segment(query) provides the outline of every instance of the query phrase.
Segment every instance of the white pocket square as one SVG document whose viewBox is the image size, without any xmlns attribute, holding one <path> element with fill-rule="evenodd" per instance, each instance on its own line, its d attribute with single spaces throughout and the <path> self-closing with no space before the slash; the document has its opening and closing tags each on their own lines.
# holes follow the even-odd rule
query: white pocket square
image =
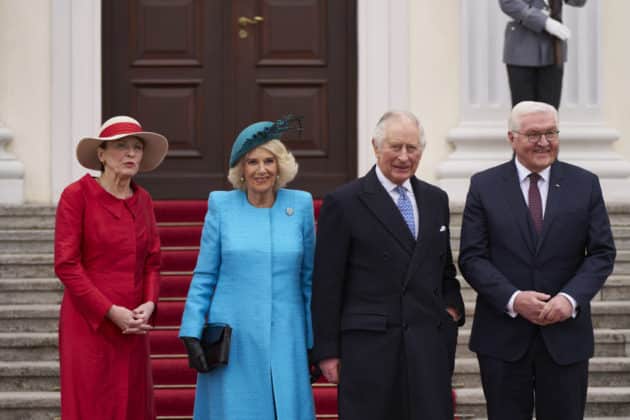
<svg viewBox="0 0 630 420">
<path fill-rule="evenodd" d="M 446 227 L 445 225 L 441 225 L 440 229 L 438 230 L 441 232 L 442 232 L 446 231 Z"/>
</svg>

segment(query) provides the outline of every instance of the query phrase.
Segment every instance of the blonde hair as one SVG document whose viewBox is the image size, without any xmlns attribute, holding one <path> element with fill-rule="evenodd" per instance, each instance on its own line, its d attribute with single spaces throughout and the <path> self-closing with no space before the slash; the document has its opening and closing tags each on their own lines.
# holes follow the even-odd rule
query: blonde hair
<svg viewBox="0 0 630 420">
<path fill-rule="evenodd" d="M 283 188 L 294 179 L 298 171 L 298 165 L 293 155 L 287 149 L 281 141 L 277 139 L 273 139 L 257 147 L 272 153 L 276 158 L 278 169 L 278 177 L 274 185 L 274 192 Z M 227 178 L 234 188 L 246 191 L 246 183 L 243 176 L 243 163 L 250 152 L 243 156 L 234 167 L 230 168 Z"/>
</svg>

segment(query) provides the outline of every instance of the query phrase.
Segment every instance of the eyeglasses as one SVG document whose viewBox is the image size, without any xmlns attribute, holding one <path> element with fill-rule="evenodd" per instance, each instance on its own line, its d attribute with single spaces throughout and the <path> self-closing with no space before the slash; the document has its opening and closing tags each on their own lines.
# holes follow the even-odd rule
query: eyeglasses
<svg viewBox="0 0 630 420">
<path fill-rule="evenodd" d="M 558 140 L 559 136 L 559 130 L 554 130 L 543 133 L 522 133 L 518 131 L 513 130 L 513 132 L 526 136 L 529 143 L 536 143 L 540 141 L 543 135 L 548 142 L 553 142 Z"/>
</svg>

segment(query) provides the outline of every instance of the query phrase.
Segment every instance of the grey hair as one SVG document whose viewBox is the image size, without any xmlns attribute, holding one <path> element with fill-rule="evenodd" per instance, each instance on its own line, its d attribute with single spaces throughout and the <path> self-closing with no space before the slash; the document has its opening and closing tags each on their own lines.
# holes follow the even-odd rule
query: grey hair
<svg viewBox="0 0 630 420">
<path fill-rule="evenodd" d="M 411 112 L 403 110 L 389 110 L 379 120 L 373 132 L 373 139 L 376 147 L 380 149 L 387 136 L 387 126 L 389 121 L 397 119 L 395 120 L 409 121 L 416 125 L 419 131 L 419 141 L 421 149 L 424 149 L 426 145 L 425 131 L 417 117 Z"/>
<path fill-rule="evenodd" d="M 272 153 L 276 159 L 278 167 L 278 177 L 274 185 L 274 192 L 284 187 L 296 177 L 298 170 L 298 165 L 293 155 L 287 149 L 281 141 L 277 139 L 273 139 L 257 147 Z M 235 189 L 246 191 L 246 183 L 243 178 L 243 164 L 249 153 L 246 153 L 234 167 L 230 168 L 228 175 L 228 180 Z"/>
<path fill-rule="evenodd" d="M 533 101 L 521 101 L 512 108 L 508 122 L 509 131 L 516 131 L 520 130 L 520 124 L 523 116 L 535 113 L 552 113 L 554 117 L 556 124 L 558 124 L 558 113 L 555 107 L 546 103 Z"/>
</svg>

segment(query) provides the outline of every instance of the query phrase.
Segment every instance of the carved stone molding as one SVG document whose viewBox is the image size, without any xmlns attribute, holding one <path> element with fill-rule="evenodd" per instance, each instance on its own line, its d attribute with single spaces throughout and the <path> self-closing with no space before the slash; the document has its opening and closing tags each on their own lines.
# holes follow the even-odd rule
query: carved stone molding
<svg viewBox="0 0 630 420">
<path fill-rule="evenodd" d="M 511 149 L 507 141 L 507 121 L 511 105 L 505 66 L 502 62 L 503 32 L 508 17 L 503 14 L 495 0 L 478 0 L 474 2 L 461 1 L 461 74 L 460 123 L 448 133 L 448 140 L 454 147 L 453 153 L 439 166 L 437 175 L 441 186 L 448 191 L 452 202 L 461 204 L 465 199 L 470 176 L 474 173 L 507 160 L 511 157 Z M 613 150 L 613 143 L 619 139 L 619 133 L 604 124 L 601 113 L 600 50 L 600 2 L 589 2 L 585 8 L 565 7 L 564 21 L 571 29 L 573 35 L 569 43 L 569 49 L 563 84 L 563 95 L 560 111 L 560 159 L 581 166 L 599 175 L 607 201 L 630 202 L 630 197 L 627 193 L 630 188 L 630 163 Z"/>
<path fill-rule="evenodd" d="M 23 163 L 17 160 L 15 156 L 7 151 L 7 146 L 13 139 L 13 133 L 7 128 L 0 123 L 0 204 L 19 205 L 23 204 L 24 200 L 24 167 Z"/>
</svg>

